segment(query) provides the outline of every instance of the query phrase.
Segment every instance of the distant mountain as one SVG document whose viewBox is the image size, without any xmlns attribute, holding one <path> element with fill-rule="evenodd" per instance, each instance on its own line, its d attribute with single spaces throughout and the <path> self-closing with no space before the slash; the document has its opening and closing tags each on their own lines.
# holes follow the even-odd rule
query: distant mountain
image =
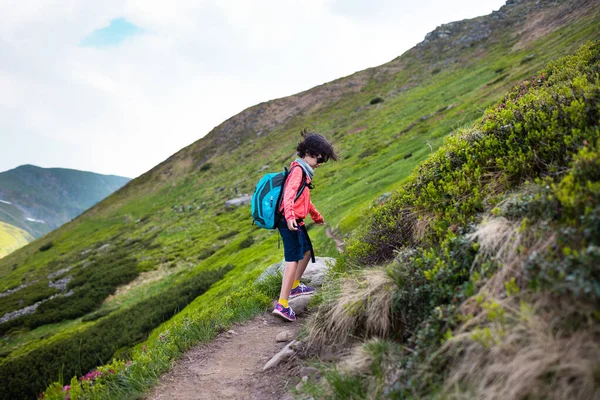
<svg viewBox="0 0 600 400">
<path fill-rule="evenodd" d="M 112 175 L 103 175 L 90 172 L 59 168 L 43 168 L 31 165 L 23 165 L 11 170 L 0 173 L 0 221 L 21 229 L 25 231 L 35 238 L 40 237 L 64 224 L 77 216 L 126 184 L 131 179 Z"/>
</svg>

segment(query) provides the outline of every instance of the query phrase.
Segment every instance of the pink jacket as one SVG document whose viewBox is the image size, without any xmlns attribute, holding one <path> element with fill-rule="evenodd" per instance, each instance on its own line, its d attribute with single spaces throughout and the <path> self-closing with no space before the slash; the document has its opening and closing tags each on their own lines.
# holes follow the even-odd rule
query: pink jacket
<svg viewBox="0 0 600 400">
<path fill-rule="evenodd" d="M 323 223 L 323 218 L 312 203 L 310 199 L 310 190 L 307 185 L 303 191 L 300 197 L 294 202 L 294 200 L 301 184 L 303 175 L 302 168 L 299 163 L 293 161 L 290 167 L 291 171 L 288 177 L 285 185 L 282 204 L 282 208 L 284 212 L 285 221 L 292 219 L 304 219 L 308 213 L 315 223 Z M 312 180 L 306 174 L 306 184 L 308 185 Z M 295 166 L 299 166 L 296 168 L 292 168 Z"/>
</svg>

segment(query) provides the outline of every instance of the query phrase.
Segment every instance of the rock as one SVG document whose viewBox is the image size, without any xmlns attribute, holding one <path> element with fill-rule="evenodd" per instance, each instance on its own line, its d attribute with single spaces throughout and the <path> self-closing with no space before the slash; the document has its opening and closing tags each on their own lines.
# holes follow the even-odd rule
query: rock
<svg viewBox="0 0 600 400">
<path fill-rule="evenodd" d="M 103 251 L 109 248 L 110 246 L 110 244 L 105 244 L 101 246 L 98 250 L 99 251 Z"/>
<path fill-rule="evenodd" d="M 292 308 L 296 315 L 297 316 L 301 316 L 305 313 L 307 306 L 309 302 L 312 297 L 312 295 L 304 295 L 289 300 L 289 304 Z"/>
<path fill-rule="evenodd" d="M 328 257 L 316 257 L 316 263 L 309 262 L 309 263 L 302 277 L 302 282 L 312 286 L 322 286 L 326 273 L 329 268 L 328 264 L 335 265 L 336 259 Z M 281 261 L 268 266 L 265 270 L 257 279 L 257 282 L 262 282 L 269 276 L 277 274 L 283 275 L 285 268 L 285 261 Z"/>
<path fill-rule="evenodd" d="M 309 263 L 302 277 L 302 282 L 303 282 L 311 286 L 322 286 L 325 276 L 325 275 L 329 268 L 328 264 L 335 265 L 336 259 L 328 257 L 316 257 L 316 263 L 309 262 Z"/>
<path fill-rule="evenodd" d="M 265 280 L 268 276 L 274 275 L 279 273 L 279 271 L 282 267 L 283 264 L 284 266 L 284 261 L 282 261 L 272 264 L 266 268 L 264 272 L 257 278 L 256 282 L 261 282 Z"/>
<path fill-rule="evenodd" d="M 19 290 L 29 286 L 33 284 L 38 282 L 38 280 L 35 280 L 34 282 L 28 283 L 21 284 L 21 285 L 17 287 L 12 289 L 8 289 L 7 291 L 0 293 L 0 298 L 3 297 L 5 297 L 18 291 Z"/>
<path fill-rule="evenodd" d="M 287 359 L 292 356 L 295 352 L 295 346 L 299 343 L 296 341 L 292 341 L 287 345 L 278 353 L 274 356 L 267 362 L 263 368 L 263 371 L 271 368 L 277 365 L 281 362 Z"/>
<path fill-rule="evenodd" d="M 237 335 L 238 333 L 233 330 L 229 330 L 227 333 L 231 335 Z"/>
<path fill-rule="evenodd" d="M 228 200 L 225 203 L 226 206 L 240 206 L 250 204 L 252 199 L 252 196 L 246 195 L 244 196 L 243 196 Z"/>
<path fill-rule="evenodd" d="M 69 271 L 73 268 L 73 266 L 69 266 L 71 267 L 64 268 L 49 274 L 48 277 L 48 279 L 52 279 L 61 275 Z"/>
<path fill-rule="evenodd" d="M 68 276 L 53 282 L 49 280 L 48 285 L 49 287 L 58 289 L 62 291 L 66 290 L 67 285 L 73 277 L 72 276 Z"/>
<path fill-rule="evenodd" d="M 288 331 L 287 330 L 280 332 L 276 337 L 276 342 L 286 342 L 291 340 L 292 338 L 292 334 Z"/>
<path fill-rule="evenodd" d="M 388 200 L 391 196 L 392 194 L 391 192 L 387 192 L 383 194 L 376 200 L 376 203 L 381 204 L 382 204 Z M 403 158 L 407 158 L 406 156 Z"/>
<path fill-rule="evenodd" d="M 295 400 L 295 397 L 290 392 L 286 392 L 280 399 L 281 400 Z"/>
</svg>

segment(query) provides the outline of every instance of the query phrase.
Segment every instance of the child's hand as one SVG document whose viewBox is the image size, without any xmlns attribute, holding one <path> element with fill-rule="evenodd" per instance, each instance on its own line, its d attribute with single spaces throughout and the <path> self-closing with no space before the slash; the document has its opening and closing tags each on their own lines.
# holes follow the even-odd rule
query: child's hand
<svg viewBox="0 0 600 400">
<path fill-rule="evenodd" d="M 297 225 L 297 223 L 295 219 L 289 219 L 291 220 L 287 220 L 287 225 L 289 230 L 293 231 L 297 231 L 298 230 Z"/>
</svg>

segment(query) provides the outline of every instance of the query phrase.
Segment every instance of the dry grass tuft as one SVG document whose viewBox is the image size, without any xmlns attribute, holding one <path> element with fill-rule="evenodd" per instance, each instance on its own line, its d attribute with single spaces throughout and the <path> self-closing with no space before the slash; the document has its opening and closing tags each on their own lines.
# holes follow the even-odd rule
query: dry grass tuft
<svg viewBox="0 0 600 400">
<path fill-rule="evenodd" d="M 343 280 L 339 289 L 339 296 L 332 300 L 323 304 L 313 315 L 308 324 L 308 344 L 310 348 L 317 349 L 327 346 L 342 348 L 348 343 L 352 336 L 365 337 L 388 337 L 391 327 L 392 299 L 392 291 L 395 285 L 385 269 L 367 269 L 360 272 Z"/>
<path fill-rule="evenodd" d="M 360 377 L 367 394 L 366 399 L 380 399 L 385 397 L 383 392 L 385 388 L 392 387 L 395 382 L 397 382 L 402 372 L 398 367 L 398 362 L 401 352 L 401 346 L 391 341 L 379 338 L 375 338 L 354 347 L 348 356 L 344 357 L 336 366 L 337 373 L 344 377 Z"/>
<path fill-rule="evenodd" d="M 516 305 L 517 301 L 513 298 L 502 302 L 488 302 L 493 305 L 465 324 L 457 335 L 445 345 L 445 351 L 458 356 L 450 370 L 450 375 L 446 381 L 446 390 L 449 398 L 503 399 L 600 399 L 600 327 L 592 321 L 573 333 L 566 330 L 565 320 L 576 315 L 594 315 L 591 307 L 546 296 L 534 306 Z"/>
<path fill-rule="evenodd" d="M 521 264 L 533 252 L 543 253 L 555 243 L 555 236 L 553 232 L 542 229 L 536 226 L 527 226 L 527 220 L 510 221 L 502 217 L 484 220 L 478 227 L 476 231 L 468 236 L 469 240 L 477 242 L 480 247 L 474 265 L 483 261 L 491 259 L 503 266 L 494 276 L 487 281 L 481 291 L 484 295 L 499 296 L 505 292 L 505 283 L 513 277 L 522 289 L 526 286 L 522 276 Z"/>
</svg>

